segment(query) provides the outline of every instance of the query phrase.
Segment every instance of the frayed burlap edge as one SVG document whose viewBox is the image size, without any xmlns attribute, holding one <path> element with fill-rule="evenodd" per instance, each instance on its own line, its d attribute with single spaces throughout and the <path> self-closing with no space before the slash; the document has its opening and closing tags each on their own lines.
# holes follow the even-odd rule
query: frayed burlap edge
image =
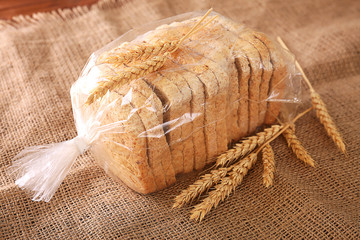
<svg viewBox="0 0 360 240">
<path fill-rule="evenodd" d="M 100 0 L 100 1 L 89 6 L 85 5 L 86 6 L 79 6 L 71 8 L 59 9 L 48 12 L 41 12 L 35 13 L 31 15 L 18 15 L 13 17 L 9 20 L 0 20 L 0 31 L 6 30 L 10 28 L 17 29 L 31 25 L 41 24 L 45 22 L 47 23 L 51 23 L 59 21 L 65 21 L 73 19 L 81 16 L 93 10 L 105 10 L 122 7 L 126 3 L 132 0 Z"/>
</svg>

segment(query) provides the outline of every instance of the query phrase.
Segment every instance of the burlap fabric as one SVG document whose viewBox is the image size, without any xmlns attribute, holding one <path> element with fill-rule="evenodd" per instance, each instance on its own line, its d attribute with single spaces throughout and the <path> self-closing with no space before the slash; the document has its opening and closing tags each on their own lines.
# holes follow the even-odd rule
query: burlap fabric
<svg viewBox="0 0 360 240">
<path fill-rule="evenodd" d="M 203 1 L 156 1 L 134 0 L 116 2 L 106 1 L 90 7 L 36 15 L 31 18 L 19 17 L 10 22 L 0 22 L 0 91 L 0 137 L 1 156 L 0 169 L 0 239 L 47 239 L 51 238 L 84 239 L 242 239 L 302 238 L 309 239 L 358 239 L 360 232 L 360 166 L 359 162 L 360 150 L 360 1 L 313 1 L 214 1 L 210 3 Z M 280 35 L 295 54 L 326 103 L 346 140 L 349 156 L 345 157 L 337 150 L 313 114 L 307 115 L 298 122 L 297 129 L 298 135 L 316 161 L 316 169 L 306 167 L 291 154 L 283 139 L 276 140 L 273 144 L 276 156 L 276 174 L 274 187 L 267 189 L 262 185 L 262 166 L 260 160 L 249 173 L 242 184 L 228 200 L 210 213 L 201 224 L 189 220 L 189 209 L 171 209 L 173 198 L 196 178 L 196 174 L 184 175 L 175 186 L 158 193 L 146 196 L 135 193 L 122 184 L 112 180 L 95 163 L 90 154 L 80 157 L 50 203 L 34 202 L 4 173 L 13 158 L 23 147 L 68 140 L 76 136 L 71 107 L 69 90 L 91 53 L 131 28 L 154 20 L 197 9 L 207 9 L 210 5 L 224 15 L 274 36 Z"/>
</svg>

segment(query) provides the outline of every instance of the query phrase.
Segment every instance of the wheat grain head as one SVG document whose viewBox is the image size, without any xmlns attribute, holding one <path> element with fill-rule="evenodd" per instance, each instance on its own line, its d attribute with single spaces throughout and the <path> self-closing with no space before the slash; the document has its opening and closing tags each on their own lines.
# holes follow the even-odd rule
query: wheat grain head
<svg viewBox="0 0 360 240">
<path fill-rule="evenodd" d="M 300 141 L 296 136 L 294 132 L 291 128 L 288 128 L 282 133 L 286 140 L 288 144 L 288 145 L 292 150 L 299 160 L 301 160 L 305 163 L 313 167 L 315 166 L 314 161 L 307 151 L 302 145 Z"/>
<path fill-rule="evenodd" d="M 129 67 L 123 71 L 118 73 L 118 75 L 113 77 L 107 77 L 107 81 L 99 82 L 97 87 L 93 90 L 86 100 L 85 105 L 89 105 L 98 99 L 104 96 L 107 92 L 119 87 L 132 80 L 140 78 L 146 75 L 154 72 L 160 69 L 164 64 L 167 58 L 168 54 L 164 54 L 163 56 L 156 56 L 142 63 L 137 64 L 137 65 Z"/>
<path fill-rule="evenodd" d="M 160 40 L 153 44 L 147 43 L 142 43 L 138 45 L 131 46 L 130 48 L 127 48 L 125 52 L 109 52 L 102 56 L 98 63 L 114 64 L 112 65 L 117 68 L 123 64 L 128 64 L 132 62 L 140 60 L 145 61 L 152 57 L 162 55 L 166 53 L 166 52 L 170 52 L 174 50 L 178 45 L 179 41 L 171 41 L 169 42 Z"/>
<path fill-rule="evenodd" d="M 174 202 L 173 208 L 179 208 L 189 203 L 200 196 L 202 194 L 209 190 L 212 186 L 216 185 L 222 178 L 226 176 L 228 172 L 233 168 L 231 167 L 227 167 L 229 168 L 222 168 L 214 170 L 213 170 L 208 174 L 203 175 L 200 179 L 195 182 L 186 189 L 181 192 L 175 199 L 175 204 Z"/>
<path fill-rule="evenodd" d="M 311 96 L 312 104 L 316 111 L 316 114 L 321 123 L 324 127 L 327 133 L 332 139 L 339 149 L 345 154 L 346 154 L 346 148 L 343 139 L 334 122 L 332 118 L 328 112 L 325 104 L 318 93 L 314 91 L 311 91 Z"/>
<path fill-rule="evenodd" d="M 252 151 L 258 146 L 264 143 L 274 136 L 275 135 L 281 130 L 283 126 L 279 125 L 274 125 L 268 128 L 267 128 L 262 132 L 257 133 L 255 136 L 251 136 L 247 138 L 240 143 L 236 144 L 233 148 L 218 156 L 216 160 L 216 167 L 223 166 L 225 166 L 235 160 L 242 156 L 244 156 Z"/>
<path fill-rule="evenodd" d="M 274 176 L 275 168 L 275 164 L 274 153 L 272 148 L 270 144 L 266 144 L 263 149 L 262 152 L 262 157 L 264 169 L 263 176 L 263 182 L 266 187 L 273 185 Z"/>
<path fill-rule="evenodd" d="M 190 219 L 201 222 L 205 216 L 212 208 L 216 208 L 221 201 L 225 200 L 225 198 L 229 196 L 242 181 L 244 177 L 248 172 L 249 169 L 253 166 L 257 159 L 257 153 L 252 153 L 246 157 L 239 162 L 233 165 L 234 166 L 228 177 L 224 177 L 221 181 L 221 183 L 215 186 L 215 190 L 211 191 L 208 197 L 204 199 L 201 203 L 195 206 L 191 213 Z"/>
</svg>

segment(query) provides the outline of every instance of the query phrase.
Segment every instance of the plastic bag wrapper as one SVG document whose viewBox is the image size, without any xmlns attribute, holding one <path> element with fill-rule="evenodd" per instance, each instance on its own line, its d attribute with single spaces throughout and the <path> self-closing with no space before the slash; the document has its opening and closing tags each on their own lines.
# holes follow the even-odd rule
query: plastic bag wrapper
<svg viewBox="0 0 360 240">
<path fill-rule="evenodd" d="M 110 175 L 123 182 L 135 191 L 146 194 L 166 188 L 176 181 L 176 175 L 202 169 L 232 144 L 270 124 L 289 121 L 295 116 L 297 107 L 301 101 L 300 77 L 295 68 L 293 55 L 279 46 L 276 42 L 264 34 L 253 30 L 214 13 L 202 19 L 204 12 L 191 12 L 149 24 L 140 28 L 131 30 L 92 54 L 78 79 L 71 88 L 72 107 L 78 135 L 75 139 L 62 143 L 25 149 L 17 157 L 12 169 L 17 178 L 16 182 L 19 186 L 32 192 L 35 200 L 49 201 L 70 169 L 77 156 L 90 149 L 101 167 Z M 202 20 L 197 29 L 191 29 Z"/>
</svg>

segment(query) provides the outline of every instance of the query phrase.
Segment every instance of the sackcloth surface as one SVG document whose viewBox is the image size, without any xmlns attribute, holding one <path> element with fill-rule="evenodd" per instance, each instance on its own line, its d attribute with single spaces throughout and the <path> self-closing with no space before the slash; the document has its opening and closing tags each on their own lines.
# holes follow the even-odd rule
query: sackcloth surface
<svg viewBox="0 0 360 240">
<path fill-rule="evenodd" d="M 19 16 L 9 21 L 0 21 L 0 208 L 0 239 L 302 239 L 359 239 L 360 229 L 360 147 L 360 1 L 326 0 L 280 1 L 273 0 L 239 1 L 178 1 L 142 0 L 114 1 L 106 0 L 91 6 L 38 14 L 28 17 Z M 17 187 L 6 172 L 14 156 L 25 147 L 69 140 L 76 136 L 69 91 L 72 84 L 77 78 L 91 53 L 130 29 L 148 22 L 195 10 L 205 10 L 210 7 L 222 14 L 246 25 L 274 36 L 281 36 L 300 63 L 327 105 L 347 144 L 348 154 L 347 158 L 339 152 L 312 112 L 297 122 L 297 134 L 316 162 L 316 168 L 307 167 L 295 157 L 287 147 L 284 138 L 279 138 L 273 144 L 276 161 L 275 185 L 267 190 L 262 183 L 262 164 L 259 160 L 232 196 L 208 215 L 201 224 L 189 220 L 191 207 L 172 210 L 173 198 L 197 178 L 197 173 L 182 176 L 174 186 L 160 192 L 145 196 L 135 193 L 124 185 L 107 176 L 88 153 L 78 158 L 70 173 L 49 203 L 32 201 L 26 193 Z"/>
</svg>

